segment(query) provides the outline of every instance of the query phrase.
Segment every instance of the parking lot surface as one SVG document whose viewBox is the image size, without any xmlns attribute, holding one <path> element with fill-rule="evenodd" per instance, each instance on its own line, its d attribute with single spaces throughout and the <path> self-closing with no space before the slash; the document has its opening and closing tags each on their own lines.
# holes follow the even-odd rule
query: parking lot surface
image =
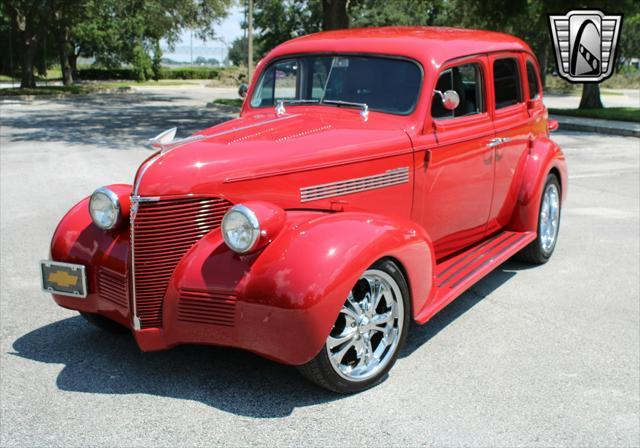
<svg viewBox="0 0 640 448">
<path fill-rule="evenodd" d="M 48 243 L 58 221 L 72 205 L 104 183 L 131 182 L 138 164 L 151 153 L 142 146 L 145 139 L 178 124 L 180 136 L 231 117 L 229 109 L 205 108 L 208 92 L 164 91 L 45 101 L 0 103 L 0 221 L 1 225 L 0 372 L 0 446 L 175 446 L 247 445 L 550 446 L 638 446 L 640 442 L 640 292 L 639 193 L 640 139 L 558 131 L 554 137 L 566 152 L 571 180 L 556 252 L 550 263 L 536 268 L 508 261 L 425 325 L 413 327 L 399 361 L 384 384 L 355 396 L 337 396 L 308 384 L 295 370 L 241 351 L 226 348 L 187 346 L 156 353 L 141 353 L 130 335 L 114 336 L 92 328 L 74 312 L 57 307 L 39 288 L 37 261 L 48 256 Z"/>
</svg>

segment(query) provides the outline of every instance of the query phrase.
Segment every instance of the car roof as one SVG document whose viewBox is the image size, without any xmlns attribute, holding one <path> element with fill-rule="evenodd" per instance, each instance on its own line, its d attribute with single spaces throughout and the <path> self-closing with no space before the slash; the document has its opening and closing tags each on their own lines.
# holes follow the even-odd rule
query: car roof
<svg viewBox="0 0 640 448">
<path fill-rule="evenodd" d="M 376 27 L 338 30 L 315 33 L 290 40 L 274 48 L 265 59 L 270 59 L 290 54 L 327 52 L 334 53 L 373 53 L 408 57 L 420 61 L 422 65 L 437 68 L 447 61 L 474 54 L 504 51 L 523 51 L 533 54 L 529 46 L 523 41 L 515 36 L 491 31 L 444 27 Z"/>
</svg>

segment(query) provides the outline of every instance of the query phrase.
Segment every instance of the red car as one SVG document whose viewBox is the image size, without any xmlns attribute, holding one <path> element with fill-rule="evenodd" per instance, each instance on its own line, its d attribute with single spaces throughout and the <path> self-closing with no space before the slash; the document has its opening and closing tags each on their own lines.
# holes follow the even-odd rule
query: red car
<svg viewBox="0 0 640 448">
<path fill-rule="evenodd" d="M 173 129 L 151 140 L 157 151 L 141 165 L 132 185 L 110 185 L 99 189 L 69 210 L 53 235 L 50 260 L 41 262 L 43 286 L 60 306 L 78 311 L 91 322 L 108 330 L 130 329 L 142 350 L 149 351 L 190 343 L 239 347 L 296 367 L 310 380 L 336 392 L 357 392 L 380 382 L 394 364 L 412 321 L 422 324 L 512 255 L 531 263 L 545 263 L 554 252 L 567 180 L 565 156 L 548 135 L 557 126 L 543 105 L 538 63 L 530 48 L 518 38 L 499 33 L 458 29 L 417 27 L 342 30 L 296 38 L 275 48 L 258 66 L 239 117 L 176 141 Z"/>
</svg>

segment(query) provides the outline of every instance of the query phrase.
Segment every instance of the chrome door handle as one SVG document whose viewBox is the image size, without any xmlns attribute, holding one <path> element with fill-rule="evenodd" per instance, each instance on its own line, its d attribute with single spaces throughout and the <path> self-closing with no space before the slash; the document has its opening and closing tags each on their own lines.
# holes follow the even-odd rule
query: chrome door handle
<svg viewBox="0 0 640 448">
<path fill-rule="evenodd" d="M 487 147 L 492 148 L 499 146 L 502 142 L 502 139 L 500 138 L 493 138 L 487 145 Z"/>
<path fill-rule="evenodd" d="M 501 143 L 507 143 L 511 141 L 512 139 L 508 137 L 505 137 L 500 139 L 501 141 Z"/>
</svg>

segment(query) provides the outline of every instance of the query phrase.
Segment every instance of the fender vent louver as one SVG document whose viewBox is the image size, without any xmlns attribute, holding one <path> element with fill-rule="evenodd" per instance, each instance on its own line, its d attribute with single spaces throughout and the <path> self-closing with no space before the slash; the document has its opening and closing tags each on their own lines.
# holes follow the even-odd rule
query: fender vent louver
<svg viewBox="0 0 640 448">
<path fill-rule="evenodd" d="M 185 322 L 232 327 L 234 324 L 235 316 L 236 296 L 232 293 L 224 293 L 186 289 L 181 289 L 178 305 L 178 320 Z"/>
<path fill-rule="evenodd" d="M 123 274 L 101 266 L 98 270 L 97 275 L 98 290 L 101 299 L 108 301 L 128 310 L 129 304 L 127 276 Z"/>
</svg>

